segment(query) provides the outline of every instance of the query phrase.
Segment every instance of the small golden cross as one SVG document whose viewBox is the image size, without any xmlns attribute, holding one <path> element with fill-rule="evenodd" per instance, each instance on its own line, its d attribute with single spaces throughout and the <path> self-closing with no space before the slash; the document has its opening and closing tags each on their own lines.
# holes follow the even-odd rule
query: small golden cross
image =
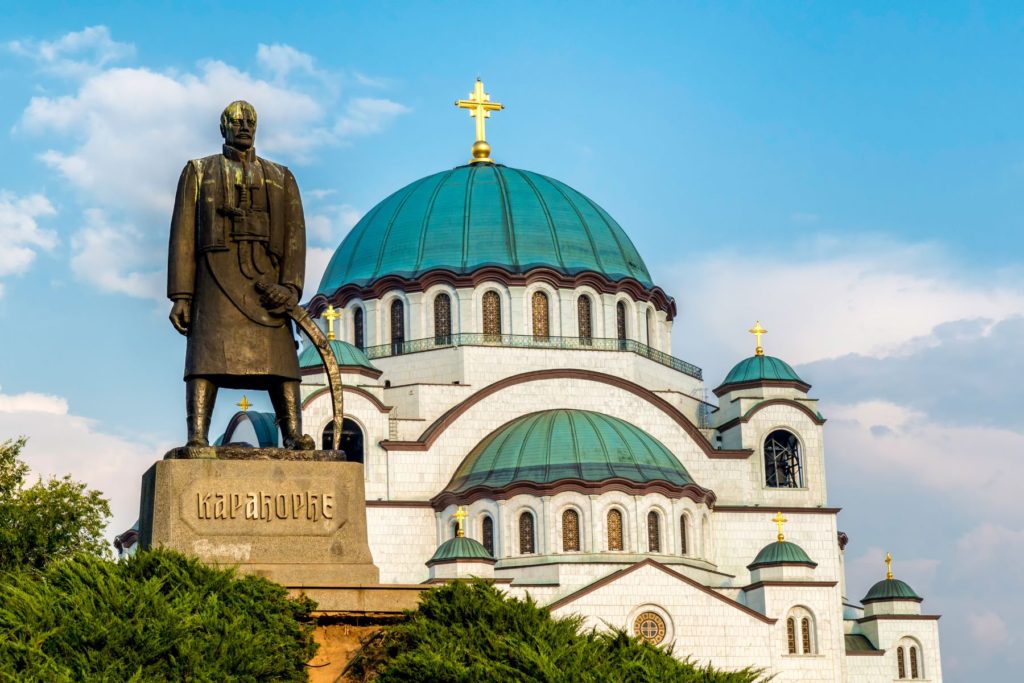
<svg viewBox="0 0 1024 683">
<path fill-rule="evenodd" d="M 495 102 L 491 102 L 489 94 L 485 93 L 482 81 L 478 77 L 473 90 L 468 99 L 455 101 L 455 106 L 469 110 L 470 116 L 476 119 L 476 142 L 473 148 L 474 163 L 485 162 L 490 164 L 493 160 L 489 159 L 490 147 L 486 142 L 485 133 L 485 119 L 490 118 L 490 112 L 502 110 L 505 105 Z"/>
<path fill-rule="evenodd" d="M 760 356 L 764 356 L 764 351 L 761 342 L 762 335 L 766 334 L 767 330 L 762 327 L 759 321 L 756 321 L 755 326 L 748 331 L 756 336 L 756 344 L 755 355 Z"/>
<path fill-rule="evenodd" d="M 247 397 L 243 394 L 242 400 L 236 404 L 244 412 L 248 410 L 252 405 L 247 399 Z"/>
<path fill-rule="evenodd" d="M 464 519 L 468 516 L 465 510 L 462 506 L 458 506 L 457 510 L 453 515 L 453 517 L 456 521 L 458 525 L 457 536 L 462 538 L 464 535 Z"/>
<path fill-rule="evenodd" d="M 328 330 L 328 340 L 335 340 L 335 327 L 334 323 L 341 315 L 329 304 L 326 311 L 322 316 L 327 320 Z"/>
<path fill-rule="evenodd" d="M 893 575 L 891 570 L 891 566 L 892 562 L 891 554 L 887 552 L 885 560 L 887 568 L 886 578 L 889 580 L 893 580 Z"/>
<path fill-rule="evenodd" d="M 784 541 L 783 526 L 788 520 L 782 516 L 781 510 L 775 514 L 777 515 L 770 520 L 777 524 L 778 530 L 778 541 L 780 542 Z"/>
</svg>

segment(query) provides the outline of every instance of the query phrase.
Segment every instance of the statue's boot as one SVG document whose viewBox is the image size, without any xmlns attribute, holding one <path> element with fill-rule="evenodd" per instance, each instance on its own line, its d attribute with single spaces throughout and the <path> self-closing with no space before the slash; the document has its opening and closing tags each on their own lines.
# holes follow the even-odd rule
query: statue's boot
<svg viewBox="0 0 1024 683">
<path fill-rule="evenodd" d="M 314 440 L 309 436 L 302 433 L 300 395 L 300 383 L 296 381 L 286 381 L 270 389 L 269 393 L 282 434 L 284 447 L 291 450 L 314 450 L 316 446 Z"/>
<path fill-rule="evenodd" d="M 188 436 L 187 447 L 209 447 L 208 436 L 212 412 L 217 393 L 217 386 L 209 380 L 201 378 L 194 378 L 186 381 L 186 413 Z"/>
</svg>

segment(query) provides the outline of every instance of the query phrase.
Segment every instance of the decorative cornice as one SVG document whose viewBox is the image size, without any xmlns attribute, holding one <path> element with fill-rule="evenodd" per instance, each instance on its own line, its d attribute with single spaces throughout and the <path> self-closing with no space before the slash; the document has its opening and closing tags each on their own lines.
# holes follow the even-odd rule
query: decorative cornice
<svg viewBox="0 0 1024 683">
<path fill-rule="evenodd" d="M 857 619 L 858 624 L 877 620 L 911 620 L 938 621 L 942 615 L 908 615 L 886 614 L 881 615 L 875 615 L 864 617 Z"/>
<path fill-rule="evenodd" d="M 721 385 L 713 390 L 713 393 L 720 398 L 725 394 L 734 391 L 752 388 L 790 388 L 799 390 L 806 393 L 811 389 L 811 385 L 804 382 L 800 382 L 791 380 L 756 380 L 741 382 L 735 382 Z"/>
<path fill-rule="evenodd" d="M 430 501 L 417 501 L 395 500 L 391 501 L 379 500 L 366 500 L 366 507 L 375 507 L 386 508 L 390 507 L 399 508 L 423 508 L 434 509 Z"/>
<path fill-rule="evenodd" d="M 373 379 L 378 379 L 384 372 L 380 370 L 376 370 L 356 365 L 343 365 L 338 367 L 343 374 L 355 374 L 367 377 Z M 322 365 L 309 366 L 311 367 L 300 368 L 300 376 L 309 376 L 317 374 L 321 374 L 325 372 Z"/>
<path fill-rule="evenodd" d="M 862 600 L 860 604 L 865 605 L 881 602 L 914 602 L 919 603 L 923 602 L 923 598 L 919 597 L 879 597 L 881 598 L 866 599 Z"/>
<path fill-rule="evenodd" d="M 832 588 L 838 585 L 838 581 L 820 581 L 798 580 L 793 581 L 775 580 L 770 581 L 760 581 L 752 583 L 740 589 L 745 592 L 758 589 L 764 587 L 809 587 Z"/>
<path fill-rule="evenodd" d="M 352 393 L 364 397 L 369 401 L 382 413 L 390 413 L 390 407 L 386 406 L 374 395 L 358 387 L 347 385 L 343 385 L 342 392 Z M 321 395 L 329 392 L 329 387 L 322 387 L 312 393 L 303 400 L 300 408 L 305 409 L 310 402 Z"/>
<path fill-rule="evenodd" d="M 597 482 L 591 482 L 578 479 L 563 479 L 543 484 L 525 481 L 514 482 L 504 487 L 496 488 L 481 486 L 474 487 L 464 491 L 454 492 L 445 490 L 430 500 L 435 510 L 440 511 L 452 504 L 469 504 L 481 499 L 496 500 L 506 500 L 518 495 L 548 496 L 564 492 L 573 492 L 585 495 L 598 495 L 612 491 L 617 491 L 632 495 L 642 495 L 650 493 L 658 493 L 674 499 L 687 498 L 713 509 L 716 498 L 714 493 L 695 484 L 690 484 L 681 487 L 663 480 L 640 483 L 621 478 L 612 478 Z"/>
<path fill-rule="evenodd" d="M 826 420 L 820 417 L 813 411 L 801 402 L 792 399 L 784 398 L 772 398 L 758 403 L 752 407 L 742 416 L 734 418 L 725 422 L 716 428 L 720 432 L 726 431 L 734 427 L 739 424 L 745 424 L 749 422 L 756 413 L 765 408 L 774 405 L 787 405 L 795 408 L 806 414 L 811 421 L 818 425 L 824 425 Z"/>
<path fill-rule="evenodd" d="M 714 448 L 704 435 L 685 415 L 669 402 L 648 389 L 622 378 L 590 370 L 574 369 L 551 369 L 531 371 L 505 378 L 489 385 L 474 393 L 442 415 L 423 432 L 417 441 L 397 441 L 385 440 L 380 442 L 381 447 L 389 451 L 427 451 L 440 435 L 471 407 L 482 400 L 502 390 L 522 383 L 554 379 L 580 379 L 615 386 L 646 400 L 666 414 L 686 432 L 709 458 L 728 458 L 745 459 L 752 454 L 753 450 L 719 450 Z"/>
<path fill-rule="evenodd" d="M 845 656 L 884 656 L 887 650 L 871 650 L 859 651 L 853 650 L 855 651 L 845 651 Z"/>
<path fill-rule="evenodd" d="M 675 300 L 657 286 L 648 289 L 636 279 L 629 278 L 613 281 L 595 271 L 585 271 L 572 276 L 566 275 L 546 266 L 538 266 L 521 273 L 514 273 L 497 266 L 486 266 L 465 274 L 459 274 L 444 268 L 431 269 L 414 278 L 405 278 L 395 275 L 387 275 L 364 286 L 349 284 L 343 285 L 329 295 L 318 293 L 306 305 L 311 317 L 317 317 L 325 310 L 328 304 L 342 308 L 353 299 L 379 299 L 388 292 L 396 289 L 407 293 L 424 291 L 437 284 L 446 284 L 457 288 L 474 287 L 489 281 L 497 281 L 506 286 L 527 286 L 537 282 L 544 282 L 557 289 L 574 289 L 581 286 L 588 286 L 603 294 L 626 293 L 635 300 L 650 302 L 659 310 L 665 312 L 668 320 L 673 320 L 677 313 Z"/>
<path fill-rule="evenodd" d="M 712 597 L 749 615 L 766 624 L 773 625 L 777 622 L 777 619 L 770 618 L 717 592 L 682 574 L 652 559 L 646 559 L 627 568 L 616 571 L 592 583 L 587 586 L 546 606 L 550 610 L 555 610 L 573 602 L 598 589 L 646 566 L 654 567 Z"/>
<path fill-rule="evenodd" d="M 782 507 L 769 505 L 763 506 L 750 506 L 720 505 L 715 508 L 716 512 L 721 513 L 725 512 L 732 513 L 759 513 L 770 514 L 777 511 L 786 514 L 838 514 L 843 508 L 807 507 Z"/>
<path fill-rule="evenodd" d="M 447 564 L 454 564 L 458 563 L 473 564 L 484 564 L 493 565 L 498 561 L 494 559 L 480 558 L 450 558 L 452 559 L 432 560 L 434 559 L 429 560 L 425 563 L 427 567 L 432 567 L 436 565 Z"/>
</svg>

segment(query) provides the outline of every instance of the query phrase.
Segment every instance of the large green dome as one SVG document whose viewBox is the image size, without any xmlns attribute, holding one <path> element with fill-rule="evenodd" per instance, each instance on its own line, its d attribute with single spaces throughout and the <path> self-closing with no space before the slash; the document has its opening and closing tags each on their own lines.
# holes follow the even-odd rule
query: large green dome
<svg viewBox="0 0 1024 683">
<path fill-rule="evenodd" d="M 632 278 L 648 289 L 654 287 L 647 269 L 627 234 L 609 214 L 587 197 L 563 183 L 543 175 L 496 164 L 462 166 L 417 180 L 381 201 L 361 219 L 334 253 L 317 292 L 329 296 L 343 285 L 365 286 L 390 274 L 409 279 L 439 268 L 461 275 L 492 265 L 515 275 L 543 265 L 570 277 L 590 270 L 614 281 Z"/>
<path fill-rule="evenodd" d="M 539 412 L 520 417 L 495 430 L 476 446 L 460 465 L 446 491 L 458 494 L 477 487 L 500 489 L 519 483 L 546 484 L 567 480 L 596 483 L 616 479 L 642 484 L 653 482 L 664 482 L 674 487 L 693 485 L 693 480 L 678 459 L 659 441 L 639 428 L 623 420 L 591 411 L 558 409 Z"/>
</svg>

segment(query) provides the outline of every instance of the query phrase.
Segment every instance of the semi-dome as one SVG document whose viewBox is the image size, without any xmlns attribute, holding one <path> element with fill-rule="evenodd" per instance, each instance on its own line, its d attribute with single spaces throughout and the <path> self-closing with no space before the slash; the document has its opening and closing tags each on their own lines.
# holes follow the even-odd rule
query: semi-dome
<svg viewBox="0 0 1024 683">
<path fill-rule="evenodd" d="M 909 600 L 917 602 L 923 601 L 906 582 L 898 579 L 887 578 L 877 582 L 871 587 L 866 595 L 862 600 L 862 604 L 868 604 L 874 602 L 890 600 Z"/>
<path fill-rule="evenodd" d="M 517 275 L 538 267 L 549 267 L 568 277 L 592 271 L 614 282 L 631 278 L 648 290 L 653 287 L 649 272 L 626 233 L 608 213 L 586 196 L 559 181 L 539 174 L 496 164 L 474 164 L 440 172 L 415 181 L 381 201 L 362 218 L 335 251 L 317 291 L 328 297 L 343 285 L 367 286 L 388 275 L 411 279 L 437 269 L 465 275 L 490 265 Z"/>
<path fill-rule="evenodd" d="M 434 554 L 426 563 L 429 567 L 434 564 L 461 560 L 466 561 L 489 562 L 493 563 L 495 559 L 480 542 L 466 536 L 457 536 L 446 541 L 439 546 Z"/>
<path fill-rule="evenodd" d="M 369 360 L 364 352 L 352 344 L 339 340 L 329 340 L 329 344 L 333 352 L 338 365 L 342 367 L 361 367 L 376 372 L 381 372 Z M 308 368 L 321 366 L 323 362 L 318 350 L 315 346 L 309 345 L 300 353 L 298 361 L 300 368 Z"/>
<path fill-rule="evenodd" d="M 813 568 L 817 566 L 800 546 L 794 543 L 782 540 L 774 542 L 764 547 L 757 555 L 747 569 L 752 570 L 764 567 L 788 565 L 801 565 Z"/>
<path fill-rule="evenodd" d="M 714 392 L 719 395 L 723 388 L 737 384 L 768 382 L 791 382 L 795 383 L 805 390 L 810 389 L 810 385 L 800 378 L 790 365 L 776 357 L 765 355 L 755 355 L 743 360 L 732 368 L 721 385 Z"/>
<path fill-rule="evenodd" d="M 518 484 L 548 485 L 563 481 L 598 483 L 616 480 L 638 486 L 656 482 L 675 489 L 690 487 L 704 493 L 694 482 L 679 460 L 659 441 L 641 429 L 621 419 L 590 411 L 559 409 L 538 412 L 519 417 L 494 431 L 479 443 L 462 462 L 446 489 L 446 493 L 457 494 L 475 489 L 506 489 Z"/>
</svg>

